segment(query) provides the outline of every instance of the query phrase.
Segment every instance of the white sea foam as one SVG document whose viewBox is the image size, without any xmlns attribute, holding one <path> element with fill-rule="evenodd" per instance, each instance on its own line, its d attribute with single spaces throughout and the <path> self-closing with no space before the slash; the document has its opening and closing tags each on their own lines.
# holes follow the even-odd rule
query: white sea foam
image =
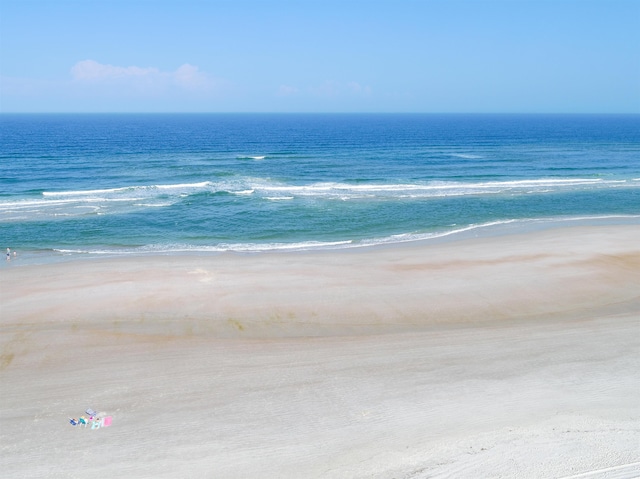
<svg viewBox="0 0 640 479">
<path fill-rule="evenodd" d="M 210 186 L 212 182 L 206 181 L 202 182 L 194 183 L 179 184 L 159 185 L 154 185 L 156 188 L 165 190 L 182 189 L 201 189 Z"/>
<path fill-rule="evenodd" d="M 252 185 L 252 189 L 257 193 L 261 193 L 272 199 L 274 193 L 286 196 L 328 198 L 334 198 L 343 200 L 365 198 L 419 198 L 507 193 L 540 193 L 572 188 L 599 187 L 634 186 L 627 181 L 619 180 L 605 180 L 597 178 L 568 178 L 564 179 L 548 178 L 543 179 L 476 182 L 453 182 L 435 181 L 420 183 L 358 184 L 321 182 L 304 185 L 270 184 L 263 181 Z"/>
<path fill-rule="evenodd" d="M 202 182 L 170 184 L 144 185 L 86 190 L 52 191 L 44 191 L 39 198 L 27 198 L 19 200 L 0 201 L 0 221 L 8 221 L 15 217 L 9 215 L 13 212 L 19 211 L 29 214 L 29 218 L 79 216 L 86 214 L 86 207 L 96 208 L 91 211 L 100 214 L 110 214 L 142 208 L 158 208 L 172 205 L 180 199 L 202 191 L 214 191 L 215 185 L 207 180 Z"/>
<path fill-rule="evenodd" d="M 639 188 L 639 180 L 628 180 L 593 178 L 545 178 L 518 180 L 475 182 L 429 181 L 410 183 L 367 183 L 321 182 L 306 184 L 290 184 L 276 181 L 266 178 L 234 177 L 217 180 L 186 183 L 130 186 L 102 189 L 62 191 L 57 192 L 45 191 L 40 197 L 17 200 L 0 201 L 0 221 L 14 221 L 15 217 L 27 215 L 31 218 L 77 216 L 88 214 L 86 207 L 92 207 L 91 214 L 115 214 L 135 209 L 168 207 L 192 195 L 204 193 L 225 193 L 243 196 L 250 196 L 267 201 L 290 201 L 298 199 L 337 201 L 378 200 L 382 201 L 405 200 L 415 200 L 444 197 L 491 195 L 503 194 L 510 195 L 543 194 L 580 189 L 622 188 Z"/>
<path fill-rule="evenodd" d="M 70 191 L 48 192 L 49 191 L 42 192 L 42 196 L 47 197 L 55 197 L 78 196 L 85 196 L 101 194 L 115 193 L 125 191 L 129 191 L 134 189 L 137 187 L 122 187 L 118 188 L 104 189 L 86 190 Z"/>
<path fill-rule="evenodd" d="M 333 241 L 329 242 L 313 241 L 286 243 L 223 243 L 215 245 L 164 244 L 148 245 L 142 247 L 128 248 L 63 249 L 53 249 L 57 253 L 67 255 L 110 255 L 114 256 L 183 253 L 215 253 L 232 252 L 259 253 L 273 251 L 306 251 L 338 248 L 353 245 L 352 241 Z"/>
<path fill-rule="evenodd" d="M 206 181 L 194 183 L 132 186 L 104 189 L 52 192 L 42 192 L 44 198 L 60 198 L 99 202 L 104 201 L 132 201 L 152 197 L 159 192 L 169 194 L 173 193 L 181 197 L 200 192 L 226 192 L 239 195 L 245 195 L 257 193 L 265 195 L 269 199 L 274 197 L 274 193 L 286 196 L 306 196 L 329 197 L 336 196 L 342 199 L 377 196 L 396 193 L 404 197 L 451 196 L 492 192 L 525 191 L 535 192 L 550 191 L 563 188 L 596 186 L 636 186 L 633 182 L 625 180 L 605 180 L 598 178 L 548 178 L 521 180 L 476 182 L 431 181 L 416 183 L 371 183 L 367 184 L 353 183 L 322 182 L 300 185 L 273 182 L 267 179 L 253 178 L 237 178 L 218 182 Z M 48 200 L 40 203 L 50 205 L 55 204 Z M 40 200 L 28 200 L 35 204 Z M 5 207 L 10 204 L 2 203 Z"/>
<path fill-rule="evenodd" d="M 452 157 L 460 158 L 465 159 L 482 159 L 483 157 L 479 155 L 469 154 L 454 154 L 456 153 L 449 155 Z"/>
<path fill-rule="evenodd" d="M 203 181 L 205 182 L 173 184 L 143 185 L 129 186 L 103 189 L 50 192 L 46 191 L 41 194 L 45 197 L 77 197 L 101 195 L 112 194 L 116 194 L 124 192 L 134 192 L 147 191 L 156 189 L 161 190 L 173 190 L 196 189 L 200 189 L 205 188 L 212 184 L 208 181 Z"/>
</svg>

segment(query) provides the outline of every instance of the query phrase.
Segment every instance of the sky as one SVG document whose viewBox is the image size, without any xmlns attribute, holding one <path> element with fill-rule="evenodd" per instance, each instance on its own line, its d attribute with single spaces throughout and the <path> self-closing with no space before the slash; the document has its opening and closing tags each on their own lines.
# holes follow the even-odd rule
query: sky
<svg viewBox="0 0 640 479">
<path fill-rule="evenodd" d="M 174 0 L 0 0 L 0 112 L 395 112 L 462 113 L 640 113 L 640 0 Z"/>
</svg>

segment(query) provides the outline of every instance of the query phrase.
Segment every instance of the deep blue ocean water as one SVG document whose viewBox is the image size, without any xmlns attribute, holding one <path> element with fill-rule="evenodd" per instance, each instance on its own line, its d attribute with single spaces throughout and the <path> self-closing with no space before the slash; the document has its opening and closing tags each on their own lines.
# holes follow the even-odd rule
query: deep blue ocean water
<svg viewBox="0 0 640 479">
<path fill-rule="evenodd" d="M 584 220 L 640 222 L 640 115 L 461 115 L 377 114 L 59 114 L 4 114 L 0 116 L 0 246 L 15 249 L 26 255 L 62 256 L 156 252 L 297 249 L 357 246 L 432 238 L 499 225 L 523 225 L 535 223 Z"/>
</svg>

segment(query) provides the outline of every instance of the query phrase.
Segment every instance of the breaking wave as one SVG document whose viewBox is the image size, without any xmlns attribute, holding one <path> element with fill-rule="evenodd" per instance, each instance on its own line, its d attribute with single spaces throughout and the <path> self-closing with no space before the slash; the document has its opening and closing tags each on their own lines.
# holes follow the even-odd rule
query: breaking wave
<svg viewBox="0 0 640 479">
<path fill-rule="evenodd" d="M 225 194 L 253 201 L 306 200 L 323 201 L 356 201 L 371 200 L 378 201 L 411 200 L 476 195 L 540 195 L 569 191 L 614 188 L 640 188 L 640 179 L 616 180 L 607 180 L 599 178 L 546 178 L 519 180 L 477 182 L 431 181 L 407 183 L 370 183 L 321 182 L 306 184 L 295 184 L 261 178 L 233 177 L 219 180 L 188 183 L 127 186 L 86 190 L 54 191 L 45 191 L 37 196 L 17 199 L 0 200 L 0 221 L 9 221 L 102 214 L 118 214 L 146 208 L 159 208 L 171 206 L 186 199 L 197 201 L 196 195 L 206 195 Z"/>
</svg>

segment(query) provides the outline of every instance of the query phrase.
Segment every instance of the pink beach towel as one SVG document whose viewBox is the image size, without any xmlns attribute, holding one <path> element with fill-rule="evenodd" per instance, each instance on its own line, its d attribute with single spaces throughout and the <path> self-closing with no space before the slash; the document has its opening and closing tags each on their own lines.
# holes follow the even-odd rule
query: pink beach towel
<svg viewBox="0 0 640 479">
<path fill-rule="evenodd" d="M 111 425 L 112 421 L 112 416 L 107 416 L 102 419 L 102 427 L 107 427 Z"/>
</svg>

